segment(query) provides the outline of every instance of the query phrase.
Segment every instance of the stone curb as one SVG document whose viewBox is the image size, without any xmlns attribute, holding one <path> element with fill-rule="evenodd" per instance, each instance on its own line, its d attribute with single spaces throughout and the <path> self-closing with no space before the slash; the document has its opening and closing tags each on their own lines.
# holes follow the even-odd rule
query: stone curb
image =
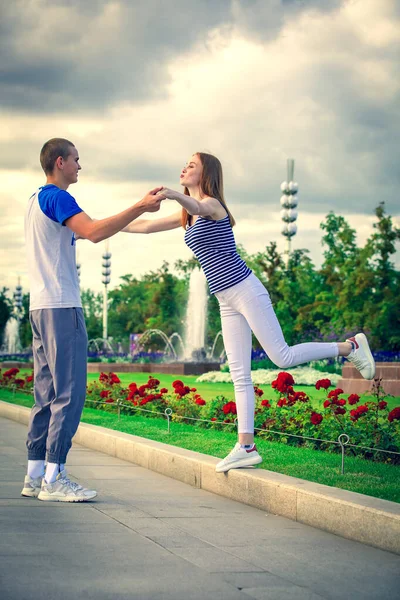
<svg viewBox="0 0 400 600">
<path fill-rule="evenodd" d="M 133 463 L 193 486 L 311 526 L 356 541 L 388 551 L 400 554 L 400 504 L 303 480 L 262 469 L 233 470 L 225 474 L 216 474 L 215 469 L 217 458 L 128 434 L 85 423 L 81 423 L 74 438 L 74 442 Z M 28 425 L 30 409 L 0 401 L 0 416 Z"/>
</svg>

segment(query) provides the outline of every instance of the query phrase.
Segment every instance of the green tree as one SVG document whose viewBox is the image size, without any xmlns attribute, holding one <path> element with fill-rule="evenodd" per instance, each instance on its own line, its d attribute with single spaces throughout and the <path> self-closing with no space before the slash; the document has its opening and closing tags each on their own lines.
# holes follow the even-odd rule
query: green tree
<svg viewBox="0 0 400 600">
<path fill-rule="evenodd" d="M 5 327 L 8 320 L 11 314 L 12 310 L 12 304 L 11 300 L 7 297 L 8 288 L 4 287 L 0 292 L 0 340 L 3 339 Z"/>
<path fill-rule="evenodd" d="M 89 289 L 83 289 L 81 292 L 81 298 L 83 311 L 89 340 L 103 337 L 103 295 L 100 293 L 96 293 Z"/>
</svg>

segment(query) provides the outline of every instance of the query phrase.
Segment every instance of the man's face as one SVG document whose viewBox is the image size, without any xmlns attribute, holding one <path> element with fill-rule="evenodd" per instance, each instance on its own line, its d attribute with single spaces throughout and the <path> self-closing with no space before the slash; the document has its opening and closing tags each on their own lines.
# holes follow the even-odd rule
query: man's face
<svg viewBox="0 0 400 600">
<path fill-rule="evenodd" d="M 78 173 L 81 168 L 79 161 L 79 157 L 77 149 L 75 147 L 71 147 L 70 153 L 67 159 L 62 160 L 62 169 L 64 178 L 67 184 L 69 185 L 77 182 L 78 178 Z"/>
</svg>

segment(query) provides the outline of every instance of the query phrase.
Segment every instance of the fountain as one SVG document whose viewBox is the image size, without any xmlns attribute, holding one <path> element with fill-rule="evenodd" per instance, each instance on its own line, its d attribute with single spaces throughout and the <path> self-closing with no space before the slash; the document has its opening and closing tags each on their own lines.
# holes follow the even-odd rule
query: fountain
<svg viewBox="0 0 400 600">
<path fill-rule="evenodd" d="M 204 350 L 205 344 L 206 318 L 207 312 L 207 286 L 205 277 L 203 273 L 199 268 L 194 268 L 191 273 L 189 283 L 189 292 L 186 316 L 185 346 L 184 360 L 198 360 L 207 356 Z"/>
<path fill-rule="evenodd" d="M 10 355 L 20 353 L 22 350 L 19 334 L 19 320 L 13 314 L 8 320 L 5 328 L 2 348 L 2 352 Z"/>
<path fill-rule="evenodd" d="M 192 271 L 189 282 L 188 304 L 186 314 L 186 325 L 184 339 L 176 332 L 168 337 L 161 329 L 150 329 L 141 334 L 131 334 L 131 356 L 133 360 L 156 338 L 162 341 L 165 347 L 163 351 L 164 359 L 161 363 L 140 362 L 113 364 L 108 365 L 102 362 L 100 367 L 98 363 L 89 363 L 88 367 L 89 371 L 104 370 L 117 370 L 121 372 L 134 372 L 167 373 L 180 375 L 199 374 L 212 370 L 219 370 L 223 353 L 221 353 L 218 363 L 214 357 L 214 353 L 218 339 L 222 336 L 221 331 L 217 335 L 213 344 L 211 353 L 207 353 L 205 346 L 205 341 L 207 306 L 207 289 L 206 280 L 201 270 L 197 268 Z M 177 340 L 180 346 L 180 350 L 176 349 L 173 344 Z"/>
</svg>

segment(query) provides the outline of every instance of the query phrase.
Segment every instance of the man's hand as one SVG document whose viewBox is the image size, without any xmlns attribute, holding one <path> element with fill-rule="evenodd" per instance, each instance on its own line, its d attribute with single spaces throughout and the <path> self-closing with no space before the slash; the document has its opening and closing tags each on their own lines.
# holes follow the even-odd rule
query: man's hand
<svg viewBox="0 0 400 600">
<path fill-rule="evenodd" d="M 160 191 L 163 189 L 162 186 L 149 191 L 138 203 L 137 205 L 145 209 L 145 212 L 157 212 L 160 208 L 161 201 L 167 197 Z"/>
</svg>

